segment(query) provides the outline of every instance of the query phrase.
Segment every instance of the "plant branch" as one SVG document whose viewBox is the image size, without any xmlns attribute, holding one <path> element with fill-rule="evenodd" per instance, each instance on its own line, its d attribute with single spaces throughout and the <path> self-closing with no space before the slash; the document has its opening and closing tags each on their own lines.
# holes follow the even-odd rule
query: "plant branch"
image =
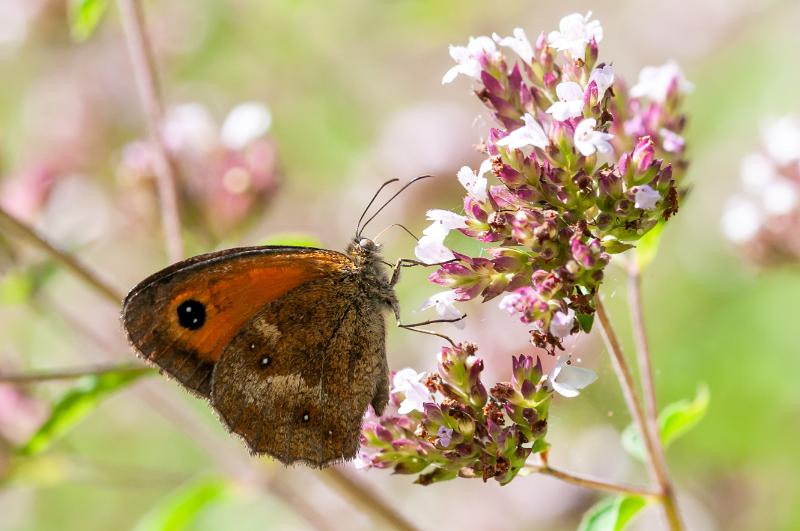
<svg viewBox="0 0 800 531">
<path fill-rule="evenodd" d="M 160 209 L 167 253 L 171 263 L 180 260 L 183 256 L 183 245 L 177 199 L 175 170 L 176 166 L 165 145 L 163 138 L 164 108 L 162 102 L 150 39 L 147 31 L 142 8 L 139 0 L 117 0 L 125 33 L 130 58 L 134 75 L 147 119 L 150 137 L 156 152 L 157 158 L 155 171 L 159 196 Z"/>
<path fill-rule="evenodd" d="M 87 367 L 73 367 L 64 369 L 50 370 L 43 370 L 12 374 L 5 374 L 0 371 L 0 383 L 14 383 L 18 384 L 27 383 L 36 383 L 48 381 L 54 381 L 74 379 L 80 378 L 85 376 L 100 375 L 111 373 L 125 372 L 135 373 L 153 371 L 153 369 L 139 364 L 123 363 L 112 363 L 108 364 L 98 365 Z"/>
<path fill-rule="evenodd" d="M 623 352 L 620 343 L 599 294 L 596 298 L 596 310 L 604 340 L 609 351 L 613 366 L 618 378 L 627 405 L 644 446 L 646 455 L 646 462 L 651 476 L 659 486 L 668 523 L 671 530 L 676 531 L 683 529 L 675 502 L 674 490 L 666 468 L 658 458 L 660 443 L 657 437 L 652 437 L 641 402 L 636 394 L 635 385 L 631 371 Z"/>
<path fill-rule="evenodd" d="M 359 507 L 367 513 L 377 516 L 387 524 L 390 528 L 402 531 L 412 531 L 416 529 L 408 520 L 391 506 L 382 501 L 373 491 L 367 488 L 338 468 L 332 467 L 321 470 L 321 475 L 342 494 L 348 498 L 352 504 Z"/>
<path fill-rule="evenodd" d="M 28 225 L 0 207 L 0 221 L 8 225 L 15 231 L 27 242 L 32 244 L 47 254 L 93 288 L 98 293 L 115 305 L 119 305 L 123 298 L 123 294 L 99 278 L 97 274 L 89 269 L 74 257 L 58 248 Z"/>
<path fill-rule="evenodd" d="M 614 483 L 596 479 L 589 476 L 569 472 L 546 465 L 526 465 L 525 468 L 529 471 L 554 477 L 571 484 L 591 489 L 599 490 L 615 494 L 627 494 L 638 495 L 651 498 L 660 499 L 662 495 L 658 492 L 649 488 L 620 483 Z"/>
<path fill-rule="evenodd" d="M 628 284 L 629 306 L 633 328 L 633 333 L 636 350 L 645 409 L 646 427 L 649 431 L 650 437 L 653 442 L 654 457 L 654 464 L 660 478 L 659 482 L 664 494 L 664 506 L 673 528 L 682 528 L 674 489 L 670 478 L 663 447 L 660 441 L 660 430 L 658 420 L 658 410 L 652 364 L 652 358 L 649 346 L 642 304 L 640 271 L 636 259 L 630 261 L 628 272 Z"/>
</svg>

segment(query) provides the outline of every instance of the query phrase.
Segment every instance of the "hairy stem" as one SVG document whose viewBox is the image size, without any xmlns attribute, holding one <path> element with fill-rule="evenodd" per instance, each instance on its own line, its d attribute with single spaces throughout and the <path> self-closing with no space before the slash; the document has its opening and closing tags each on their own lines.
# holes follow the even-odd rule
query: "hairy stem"
<svg viewBox="0 0 800 531">
<path fill-rule="evenodd" d="M 652 436 L 642 404 L 636 393 L 633 376 L 615 331 L 599 295 L 596 299 L 596 310 L 604 340 L 609 351 L 614 369 L 617 375 L 627 405 L 645 448 L 646 462 L 651 476 L 658 485 L 669 528 L 673 531 L 679 531 L 683 529 L 675 501 L 674 489 L 663 459 L 659 460 L 658 455 L 663 455 L 658 438 Z"/>
<path fill-rule="evenodd" d="M 58 248 L 37 232 L 31 227 L 15 217 L 0 206 L 0 222 L 8 226 L 27 242 L 43 251 L 86 283 L 98 293 L 108 299 L 112 304 L 119 305 L 123 298 L 123 294 L 109 285 L 74 257 Z"/>
<path fill-rule="evenodd" d="M 146 28 L 143 11 L 139 0 L 117 0 L 125 32 L 128 50 L 134 75 L 147 119 L 150 137 L 157 156 L 155 171 L 159 196 L 160 209 L 167 253 L 171 263 L 180 260 L 183 255 L 183 246 L 176 188 L 175 165 L 164 143 L 163 136 L 164 109 L 161 97 L 150 38 Z"/>
<path fill-rule="evenodd" d="M 638 495 L 651 498 L 660 499 L 662 494 L 649 488 L 619 483 L 615 483 L 597 479 L 584 475 L 569 472 L 546 465 L 526 465 L 526 469 L 533 472 L 554 477 L 571 484 L 591 489 L 604 491 L 615 494 L 625 494 Z"/>
<path fill-rule="evenodd" d="M 665 498 L 664 503 L 667 516 L 673 529 L 681 529 L 681 522 L 675 493 L 669 474 L 663 447 L 660 441 L 660 432 L 658 420 L 658 410 L 651 357 L 644 318 L 641 291 L 641 276 L 636 260 L 632 260 L 628 272 L 628 284 L 629 306 L 633 327 L 633 331 L 645 409 L 646 427 L 653 442 L 655 467 L 663 481 L 659 482 Z"/>
<path fill-rule="evenodd" d="M 374 492 L 353 479 L 339 468 L 331 467 L 322 470 L 323 477 L 340 492 L 346 496 L 354 506 L 358 506 L 380 517 L 386 525 L 393 529 L 404 531 L 412 531 L 416 528 L 402 515 L 389 505 L 383 502 Z"/>
</svg>

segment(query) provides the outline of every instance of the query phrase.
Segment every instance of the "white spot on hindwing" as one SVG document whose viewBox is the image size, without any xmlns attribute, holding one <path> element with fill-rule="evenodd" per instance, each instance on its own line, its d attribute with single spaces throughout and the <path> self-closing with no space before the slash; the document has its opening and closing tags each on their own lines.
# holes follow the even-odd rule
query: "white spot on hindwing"
<svg viewBox="0 0 800 531">
<path fill-rule="evenodd" d="M 281 333 L 276 325 L 267 321 L 265 318 L 260 318 L 253 322 L 254 327 L 267 343 L 275 344 L 281 336 Z"/>
</svg>

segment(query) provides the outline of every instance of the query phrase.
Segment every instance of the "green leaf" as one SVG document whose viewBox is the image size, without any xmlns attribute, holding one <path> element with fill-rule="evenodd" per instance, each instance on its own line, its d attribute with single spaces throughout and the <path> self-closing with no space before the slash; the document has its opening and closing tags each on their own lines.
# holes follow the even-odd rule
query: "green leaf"
<svg viewBox="0 0 800 531">
<path fill-rule="evenodd" d="M 71 34 L 72 38 L 77 41 L 83 41 L 87 39 L 92 35 L 102 18 L 108 7 L 108 0 L 70 0 L 69 11 L 69 18 Z"/>
<path fill-rule="evenodd" d="M 665 447 L 669 446 L 672 442 L 687 432 L 702 420 L 706 413 L 710 399 L 709 388 L 705 385 L 701 385 L 698 389 L 696 396 L 694 400 L 683 400 L 667 405 L 662 411 L 659 417 L 659 423 L 661 440 Z"/>
<path fill-rule="evenodd" d="M 0 305 L 13 305 L 26 302 L 34 292 L 34 278 L 25 271 L 14 270 L 9 272 L 0 279 Z"/>
<path fill-rule="evenodd" d="M 222 502 L 230 496 L 231 488 L 225 480 L 220 478 L 202 478 L 170 494 L 141 518 L 134 528 L 134 531 L 179 531 L 190 528 L 192 524 L 203 510 L 216 503 Z"/>
<path fill-rule="evenodd" d="M 594 314 L 577 314 L 576 317 L 580 328 L 583 332 L 588 333 L 591 331 L 593 324 L 594 318 Z"/>
<path fill-rule="evenodd" d="M 58 271 L 55 263 L 51 261 L 44 261 L 44 262 L 25 268 L 14 268 L 7 272 L 4 276 L 0 278 L 0 305 L 9 305 L 18 304 L 26 302 L 38 292 L 54 275 Z"/>
<path fill-rule="evenodd" d="M 646 499 L 640 496 L 634 495 L 623 495 L 613 498 L 605 498 L 596 504 L 586 512 L 577 531 L 619 531 L 625 528 L 627 524 L 647 503 Z"/>
<path fill-rule="evenodd" d="M 285 245 L 292 246 L 313 247 L 317 248 L 322 247 L 321 242 L 313 236 L 300 233 L 278 233 L 268 237 L 261 243 L 264 245 Z"/>
<path fill-rule="evenodd" d="M 639 272 L 643 271 L 648 267 L 655 257 L 657 253 L 665 222 L 661 221 L 652 228 L 637 241 L 635 252 L 635 258 Z"/>
<path fill-rule="evenodd" d="M 155 374 L 155 370 L 149 369 L 126 369 L 94 376 L 86 377 L 81 384 L 65 393 L 53 407 L 49 417 L 22 447 L 18 448 L 18 453 L 28 456 L 43 452 L 91 412 L 107 396 L 125 387 L 142 376 Z"/>
<path fill-rule="evenodd" d="M 681 400 L 668 405 L 663 409 L 659 416 L 659 434 L 662 443 L 665 449 L 675 440 L 700 422 L 707 410 L 710 398 L 710 394 L 707 386 L 701 384 L 694 400 Z M 629 425 L 622 433 L 622 445 L 630 454 L 642 461 L 645 461 L 645 451 L 639 433 L 633 425 Z"/>
</svg>

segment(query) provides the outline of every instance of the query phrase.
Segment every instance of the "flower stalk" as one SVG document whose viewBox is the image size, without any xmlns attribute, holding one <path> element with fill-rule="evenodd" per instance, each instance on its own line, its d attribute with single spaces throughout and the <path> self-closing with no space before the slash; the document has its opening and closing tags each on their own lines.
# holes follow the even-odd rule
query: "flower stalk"
<svg viewBox="0 0 800 531">
<path fill-rule="evenodd" d="M 627 405 L 645 448 L 646 463 L 651 476 L 659 487 L 660 500 L 664 508 L 666 520 L 671 531 L 681 531 L 683 527 L 678 509 L 674 487 L 671 480 L 664 456 L 663 448 L 658 435 L 657 414 L 653 415 L 646 414 L 643 406 L 636 392 L 633 376 L 609 317 L 599 296 L 596 300 L 596 312 L 604 340 L 608 350 Z M 652 378 L 648 386 L 653 389 Z M 653 406 L 653 412 L 658 410 Z M 647 367 L 651 365 L 647 360 Z"/>
<path fill-rule="evenodd" d="M 180 260 L 183 256 L 183 245 L 176 187 L 176 166 L 167 149 L 163 138 L 164 106 L 161 98 L 150 38 L 145 26 L 144 14 L 139 0 L 117 0 L 123 24 L 134 77 L 138 87 L 148 124 L 151 140 L 156 152 L 156 175 L 159 201 L 167 254 L 171 263 Z"/>
</svg>

